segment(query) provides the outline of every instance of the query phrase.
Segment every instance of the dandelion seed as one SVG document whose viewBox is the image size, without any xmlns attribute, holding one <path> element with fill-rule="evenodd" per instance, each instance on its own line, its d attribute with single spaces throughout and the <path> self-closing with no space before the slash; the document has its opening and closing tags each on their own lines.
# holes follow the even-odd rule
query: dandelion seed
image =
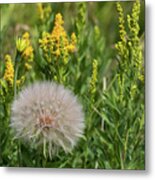
<svg viewBox="0 0 155 180">
<path fill-rule="evenodd" d="M 63 148 L 65 152 L 70 152 L 75 145 L 78 139 L 82 136 L 84 127 L 84 117 L 81 106 L 78 102 L 76 97 L 72 93 L 72 92 L 66 89 L 62 85 L 58 85 L 52 82 L 45 82 L 41 83 L 37 83 L 28 87 L 20 93 L 16 100 L 13 103 L 12 108 L 11 127 L 15 130 L 17 138 L 24 138 L 25 140 L 33 143 L 34 142 L 37 146 L 41 144 L 44 146 L 46 141 L 48 151 L 50 156 L 54 155 L 55 151 L 61 147 Z"/>
</svg>

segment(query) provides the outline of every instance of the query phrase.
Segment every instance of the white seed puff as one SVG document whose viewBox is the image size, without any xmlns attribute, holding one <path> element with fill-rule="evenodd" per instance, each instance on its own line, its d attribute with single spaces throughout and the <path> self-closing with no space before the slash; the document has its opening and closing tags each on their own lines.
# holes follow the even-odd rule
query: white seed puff
<svg viewBox="0 0 155 180">
<path fill-rule="evenodd" d="M 37 145 L 44 144 L 44 143 L 48 144 L 48 149 L 50 156 L 53 155 L 53 152 L 60 147 L 62 147 L 66 153 L 67 152 L 71 151 L 78 139 L 78 138 L 82 136 L 84 127 L 84 116 L 82 111 L 82 107 L 77 100 L 76 96 L 74 96 L 72 92 L 64 87 L 53 82 L 39 82 L 29 86 L 19 93 L 18 97 L 14 101 L 12 105 L 11 126 L 15 131 L 17 138 L 21 138 L 26 140 Z"/>
</svg>

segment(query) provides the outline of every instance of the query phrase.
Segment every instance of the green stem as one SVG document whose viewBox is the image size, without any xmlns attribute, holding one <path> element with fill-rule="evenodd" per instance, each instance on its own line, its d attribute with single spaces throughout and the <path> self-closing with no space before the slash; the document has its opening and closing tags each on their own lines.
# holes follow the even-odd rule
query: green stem
<svg viewBox="0 0 155 180">
<path fill-rule="evenodd" d="M 18 75 L 18 71 L 20 58 L 21 58 L 19 53 L 17 51 L 17 54 L 15 60 L 15 65 L 14 70 L 15 68 L 14 77 L 14 97 L 16 97 L 17 93 L 17 89 L 16 82 Z"/>
<path fill-rule="evenodd" d="M 22 158 L 21 153 L 21 144 L 19 140 L 18 143 L 18 159 L 19 167 L 23 166 L 22 165 L 21 161 L 22 163 L 21 158 L 22 160 L 21 156 Z"/>
<path fill-rule="evenodd" d="M 15 63 L 15 68 L 14 81 L 14 97 L 16 97 L 17 93 L 17 87 L 16 82 L 18 74 L 18 65 L 19 64 Z"/>
<path fill-rule="evenodd" d="M 120 157 L 121 165 L 121 169 L 124 170 L 124 163 L 123 152 L 120 152 Z"/>
<path fill-rule="evenodd" d="M 17 54 L 15 60 L 15 65 L 14 70 L 15 68 L 14 77 L 14 96 L 16 99 L 17 91 L 17 84 L 16 83 L 18 75 L 18 71 L 20 59 L 21 58 L 19 53 L 17 51 Z M 18 143 L 18 158 L 19 168 L 21 165 L 21 156 L 22 158 L 21 153 L 21 144 L 19 140 Z"/>
<path fill-rule="evenodd" d="M 126 160 L 127 148 L 128 144 L 128 140 L 129 130 L 127 130 L 125 142 L 124 149 L 124 162 Z"/>
</svg>

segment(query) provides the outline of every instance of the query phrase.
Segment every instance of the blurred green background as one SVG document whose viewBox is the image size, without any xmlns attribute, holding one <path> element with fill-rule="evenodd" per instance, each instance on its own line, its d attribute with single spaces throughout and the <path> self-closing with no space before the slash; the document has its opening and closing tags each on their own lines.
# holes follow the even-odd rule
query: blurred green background
<svg viewBox="0 0 155 180">
<path fill-rule="evenodd" d="M 15 47 L 15 38 L 21 35 L 25 31 L 31 31 L 31 39 L 35 39 L 37 31 L 36 32 L 36 27 L 38 23 L 38 18 L 37 5 L 33 3 L 31 4 L 27 4 L 21 3 L 23 4 L 1 4 L 0 7 L 1 20 L 0 33 L 0 40 L 1 50 L 0 59 L 3 59 L 4 54 L 8 53 L 13 54 Z M 111 56 L 113 45 L 119 40 L 118 15 L 116 9 L 116 2 L 87 2 L 87 21 L 89 28 L 93 28 L 95 25 L 99 26 L 101 33 L 105 40 L 106 47 L 108 48 L 108 52 Z M 67 32 L 74 32 L 75 28 L 73 24 L 74 19 L 78 12 L 78 7 L 76 2 L 71 3 L 67 2 L 65 3 L 46 3 L 51 5 L 52 9 L 52 13 L 55 14 L 61 12 L 65 20 L 65 28 Z M 140 36 L 144 33 L 144 3 L 142 0 L 141 6 L 140 27 Z M 122 6 L 124 7 L 124 11 L 125 15 L 130 12 L 132 7 L 132 3 L 130 2 L 122 2 Z"/>
</svg>

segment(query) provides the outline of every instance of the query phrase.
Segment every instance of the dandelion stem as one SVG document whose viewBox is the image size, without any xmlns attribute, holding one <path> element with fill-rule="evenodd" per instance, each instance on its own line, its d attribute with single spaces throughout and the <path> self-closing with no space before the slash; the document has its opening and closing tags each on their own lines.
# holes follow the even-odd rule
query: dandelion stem
<svg viewBox="0 0 155 180">
<path fill-rule="evenodd" d="M 15 60 L 15 65 L 14 70 L 15 68 L 14 75 L 14 96 L 16 99 L 17 91 L 17 86 L 16 82 L 18 75 L 18 70 L 19 66 L 18 62 L 20 59 L 20 55 L 17 51 L 17 54 Z M 21 156 L 22 158 L 21 151 L 21 144 L 18 140 L 18 158 L 19 166 L 21 166 Z"/>
<path fill-rule="evenodd" d="M 18 142 L 18 159 L 19 167 L 23 166 L 22 165 L 21 160 L 22 155 L 21 157 L 21 144 L 19 140 Z"/>
</svg>

